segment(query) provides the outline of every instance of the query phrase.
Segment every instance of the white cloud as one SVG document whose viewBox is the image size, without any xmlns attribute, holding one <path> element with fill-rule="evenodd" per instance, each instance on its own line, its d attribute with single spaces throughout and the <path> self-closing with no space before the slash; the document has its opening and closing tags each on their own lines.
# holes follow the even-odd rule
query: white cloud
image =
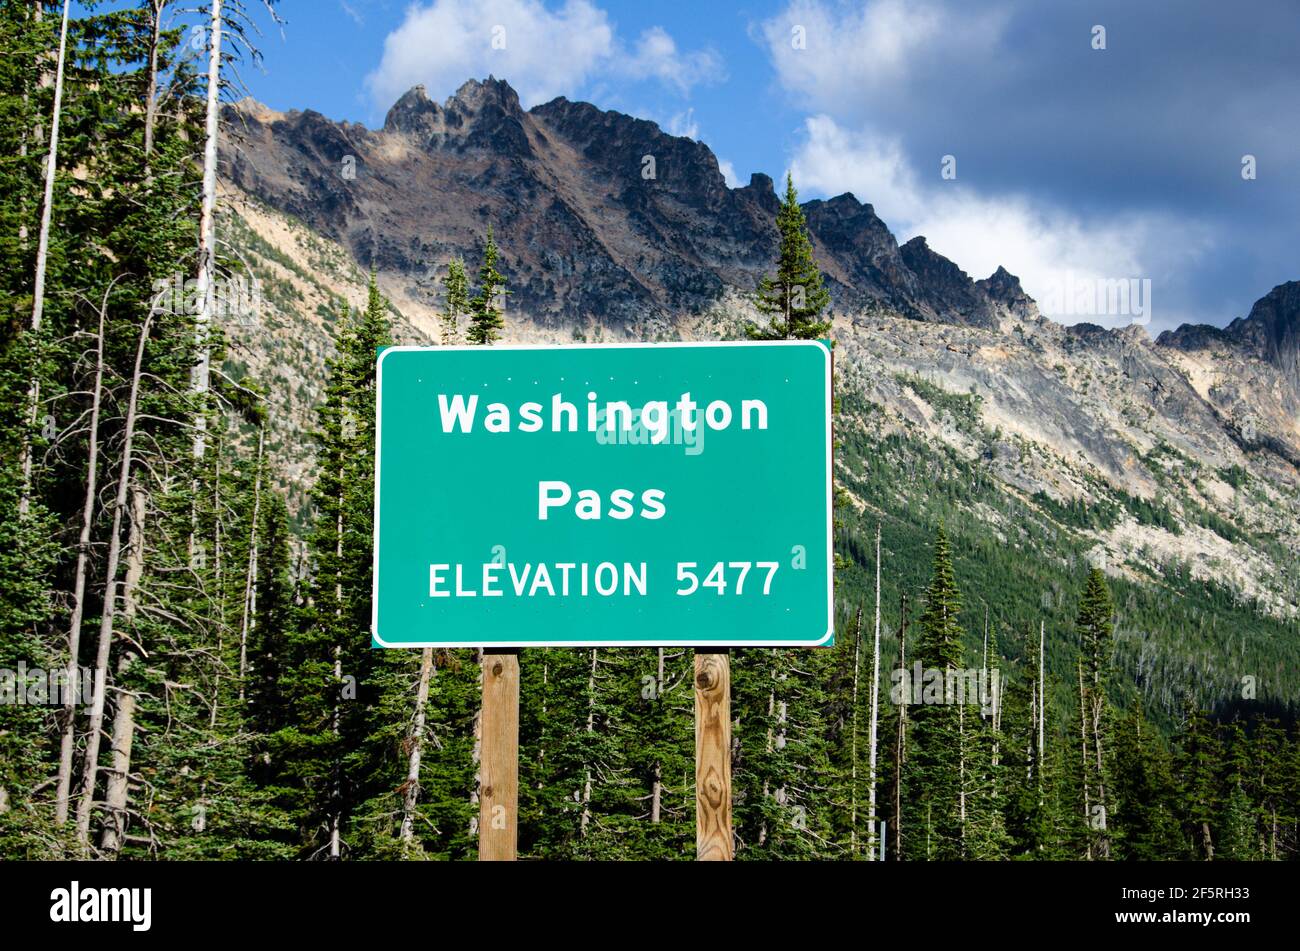
<svg viewBox="0 0 1300 951">
<path fill-rule="evenodd" d="M 644 31 L 638 40 L 634 54 L 613 65 L 615 71 L 630 78 L 652 77 L 686 95 L 695 84 L 721 77 L 723 71 L 721 61 L 713 51 L 703 50 L 686 53 L 679 52 L 675 42 L 667 32 L 657 26 Z"/>
<path fill-rule="evenodd" d="M 367 76 L 366 85 L 375 108 L 384 109 L 413 85 L 423 83 L 433 96 L 451 93 L 467 79 L 493 74 L 512 83 L 525 107 L 562 95 L 573 95 L 595 79 L 654 80 L 684 95 L 696 84 L 719 78 L 723 65 L 712 51 L 683 52 L 663 29 L 656 27 L 644 31 L 630 51 L 618 36 L 605 11 L 588 0 L 568 0 L 553 8 L 538 0 L 435 0 L 410 6 L 402 23 L 386 37 L 381 63 Z"/>
<path fill-rule="evenodd" d="M 824 3 L 817 0 L 793 0 L 782 13 L 765 22 L 759 30 L 782 86 L 814 109 L 844 113 L 864 114 L 878 98 L 892 96 L 898 88 L 939 61 L 948 65 L 958 59 L 986 58 L 1003 33 L 1009 14 L 1002 3 L 975 11 L 936 0 L 874 0 L 864 3 Z"/>
<path fill-rule="evenodd" d="M 729 188 L 736 188 L 741 186 L 741 182 L 731 161 L 719 158 L 718 160 L 720 170 Z"/>
<path fill-rule="evenodd" d="M 931 165 L 918 165 L 912 134 L 924 132 L 937 116 L 918 113 L 919 104 L 946 104 L 958 91 L 946 85 L 967 76 L 990 91 L 1023 84 L 1022 51 L 1010 43 L 1008 30 L 1017 0 L 1001 0 L 977 6 L 948 0 L 792 0 L 781 13 L 765 22 L 758 31 L 783 90 L 810 112 L 790 164 L 800 191 L 832 195 L 848 191 L 872 205 L 901 241 L 924 234 L 929 245 L 978 280 L 1002 265 L 1020 277 L 1027 292 L 1041 302 L 1059 298 L 1061 286 L 1134 278 L 1175 285 L 1215 244 L 1206 223 L 1174 212 L 1141 209 L 1095 213 L 1062 190 L 1057 199 L 1039 197 L 1045 192 L 985 191 L 963 177 L 959 158 L 956 180 L 943 180 L 937 153 Z M 1153 302 L 1156 325 L 1172 323 L 1175 315 L 1161 311 L 1159 299 Z M 803 27 L 804 49 L 793 43 L 795 26 Z M 989 100 L 989 121 L 996 121 L 997 103 Z"/>
<path fill-rule="evenodd" d="M 872 205 L 901 242 L 922 234 L 931 248 L 952 260 L 975 279 L 990 275 L 1000 264 L 1021 278 L 1026 291 L 1040 303 L 1053 299 L 1053 291 L 1083 282 L 1138 278 L 1161 280 L 1191 266 L 1214 246 L 1209 230 L 1199 222 L 1156 213 L 1117 214 L 1086 219 L 1066 209 L 1016 195 L 984 196 L 961 183 L 959 164 L 957 180 L 942 180 L 938 161 L 924 177 L 907 162 L 899 139 L 866 131 L 845 130 L 830 116 L 818 115 L 805 120 L 804 135 L 790 166 L 798 187 L 830 196 L 848 191 Z M 1174 315 L 1160 313 L 1158 300 L 1154 302 L 1157 325 L 1174 324 Z"/>
</svg>

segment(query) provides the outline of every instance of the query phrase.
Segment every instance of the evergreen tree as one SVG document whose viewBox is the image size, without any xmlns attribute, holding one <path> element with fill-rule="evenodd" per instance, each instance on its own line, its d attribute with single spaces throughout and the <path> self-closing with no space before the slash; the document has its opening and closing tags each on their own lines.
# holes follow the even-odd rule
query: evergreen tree
<svg viewBox="0 0 1300 951">
<path fill-rule="evenodd" d="M 932 575 L 925 599 L 925 609 L 920 618 L 915 658 L 926 673 L 921 689 L 923 702 L 912 707 L 907 766 L 911 830 L 905 841 L 908 859 L 953 859 L 962 857 L 964 828 L 961 813 L 961 775 L 965 750 L 963 716 L 957 705 L 967 699 L 957 694 L 957 679 L 963 665 L 962 631 L 959 623 L 960 597 L 955 580 L 949 543 L 942 525 L 935 533 Z"/>
<path fill-rule="evenodd" d="M 1083 779 L 1085 799 L 1089 805 L 1089 825 L 1092 831 L 1089 854 L 1104 859 L 1109 857 L 1110 849 L 1108 792 L 1110 776 L 1109 748 L 1110 710 L 1107 695 L 1114 630 L 1113 622 L 1114 608 L 1108 586 L 1100 569 L 1093 567 L 1089 572 L 1076 619 L 1076 628 L 1083 657 L 1083 672 L 1081 688 L 1081 707 L 1083 714 L 1081 737 L 1085 747 Z"/>
<path fill-rule="evenodd" d="M 1222 745 L 1213 726 L 1200 710 L 1189 707 L 1179 738 L 1175 764 L 1180 800 L 1180 808 L 1185 834 L 1193 846 L 1195 857 L 1211 861 L 1215 856 L 1215 841 L 1214 827 L 1222 813 L 1223 804 L 1217 776 L 1223 753 Z"/>
<path fill-rule="evenodd" d="M 830 300 L 829 292 L 824 288 L 821 274 L 813 255 L 811 240 L 804 215 L 791 176 L 787 173 L 785 193 L 777 215 L 779 243 L 776 273 L 762 277 L 754 301 L 758 311 L 769 318 L 767 327 L 747 326 L 747 332 L 751 339 L 821 339 L 828 335 L 831 322 L 820 318 Z"/>
<path fill-rule="evenodd" d="M 467 332 L 468 342 L 478 345 L 489 345 L 500 338 L 504 323 L 504 297 L 510 293 L 505 288 L 505 277 L 498 269 L 499 252 L 494 238 L 493 229 L 489 226 L 484 251 L 483 259 L 478 276 L 479 291 L 470 304 L 470 326 Z"/>
<path fill-rule="evenodd" d="M 359 802 L 364 801 L 369 775 L 348 766 L 387 753 L 391 758 L 388 787 L 397 787 L 393 735 L 375 731 L 366 710 L 392 681 L 372 682 L 374 669 L 411 659 L 405 652 L 385 652 L 378 660 L 363 636 L 370 624 L 371 592 L 375 400 L 374 383 L 377 351 L 389 343 L 388 307 L 371 275 L 366 308 L 348 319 L 338 341 L 338 355 L 329 363 L 329 382 L 319 415 L 320 469 L 312 494 L 317 517 L 308 545 L 312 576 L 299 630 L 293 634 L 280 690 L 292 702 L 289 723 L 272 741 L 272 758 L 281 765 L 276 783 L 285 793 L 284 805 L 305 837 L 300 845 L 305 855 L 340 859 L 348 846 L 344 827 Z"/>
<path fill-rule="evenodd" d="M 1129 860 L 1148 861 L 1180 858 L 1186 846 L 1179 826 L 1171 759 L 1164 744 L 1144 715 L 1139 702 L 1129 711 L 1116 732 L 1115 770 L 1113 791 L 1115 804 L 1112 816 L 1112 831 L 1121 857 Z"/>
<path fill-rule="evenodd" d="M 450 345 L 457 343 L 460 337 L 459 318 L 470 311 L 470 300 L 468 294 L 468 284 L 463 262 L 455 257 L 448 263 L 448 273 L 443 279 L 445 290 L 445 309 L 440 319 L 441 327 L 441 344 Z"/>
</svg>

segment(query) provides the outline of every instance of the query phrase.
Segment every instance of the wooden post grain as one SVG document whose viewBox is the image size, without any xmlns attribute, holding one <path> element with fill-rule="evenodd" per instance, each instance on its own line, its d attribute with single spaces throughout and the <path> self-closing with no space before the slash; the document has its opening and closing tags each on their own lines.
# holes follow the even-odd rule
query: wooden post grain
<svg viewBox="0 0 1300 951">
<path fill-rule="evenodd" d="M 695 714 L 697 829 L 697 861 L 730 861 L 733 857 L 731 766 L 731 732 L 729 655 L 725 649 L 702 649 L 695 652 Z"/>
<path fill-rule="evenodd" d="M 517 649 L 489 649 L 483 655 L 481 730 L 481 775 L 479 837 L 479 861 L 511 861 L 516 859 L 518 812 L 518 748 L 520 675 Z"/>
</svg>

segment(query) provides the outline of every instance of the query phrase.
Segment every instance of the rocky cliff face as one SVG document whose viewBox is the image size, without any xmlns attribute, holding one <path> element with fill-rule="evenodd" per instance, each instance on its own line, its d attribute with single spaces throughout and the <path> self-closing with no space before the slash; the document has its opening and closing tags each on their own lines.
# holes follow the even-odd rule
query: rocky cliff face
<svg viewBox="0 0 1300 951">
<path fill-rule="evenodd" d="M 487 226 L 496 228 L 509 288 L 508 339 L 545 342 L 736 337 L 755 315 L 746 298 L 775 257 L 777 198 L 771 178 L 757 173 L 745 187 L 727 188 L 712 152 L 701 143 L 663 133 L 656 124 L 561 98 L 525 111 L 506 82 L 469 82 L 441 105 L 416 86 L 396 102 L 379 131 L 309 113 L 276 113 L 248 101 L 226 109 L 227 236 L 245 252 L 268 292 L 263 320 L 234 330 L 234 358 L 270 379 L 285 407 L 275 450 L 294 472 L 306 472 L 308 431 L 337 317 L 333 296 L 361 301 L 365 272 L 373 267 L 391 300 L 399 342 L 425 343 L 437 339 L 438 284 L 448 259 L 460 255 L 474 272 Z M 1164 589 L 1172 576 L 1225 587 L 1280 619 L 1300 613 L 1300 544 L 1300 282 L 1281 285 L 1226 328 L 1184 327 L 1151 341 L 1141 327 L 1062 326 L 1042 317 L 1015 277 L 1003 269 L 977 282 L 918 237 L 900 247 L 871 206 L 848 194 L 804 205 L 817 258 L 834 297 L 838 384 L 846 409 L 845 434 L 860 430 L 874 454 L 904 468 L 937 451 L 979 472 L 997 488 L 990 501 L 966 507 L 1008 546 L 1025 544 L 1024 511 L 1058 525 L 1115 572 Z M 923 477 L 898 481 L 893 511 L 916 512 L 931 484 Z M 845 456 L 840 473 L 851 492 L 863 491 L 864 463 Z"/>
<path fill-rule="evenodd" d="M 1281 284 L 1255 303 L 1247 317 L 1235 319 L 1223 329 L 1205 325 L 1187 325 L 1161 334 L 1156 342 L 1186 374 L 1202 397 L 1215 410 L 1222 424 L 1245 449 L 1260 449 L 1282 457 L 1295 466 L 1300 466 L 1300 281 Z"/>
<path fill-rule="evenodd" d="M 230 136 L 225 158 L 239 187 L 342 244 L 362 263 L 401 283 L 441 269 L 453 255 L 475 261 L 488 224 L 511 239 L 503 245 L 503 264 L 512 277 L 512 306 L 540 325 L 558 325 L 581 318 L 633 328 L 705 311 L 732 290 L 750 291 L 772 259 L 778 239 L 773 217 L 778 200 L 770 177 L 756 174 L 745 188 L 728 189 L 712 151 L 702 143 L 665 133 L 654 123 L 561 98 L 525 111 L 508 83 L 492 79 L 468 82 L 442 105 L 417 85 L 394 104 L 380 131 L 328 120 L 314 112 L 274 113 L 249 101 L 227 109 L 225 121 Z M 876 303 L 912 317 L 993 326 L 1008 309 L 1004 299 L 916 240 L 901 248 L 870 206 L 847 194 L 805 205 L 811 233 L 838 310 L 851 312 Z"/>
</svg>

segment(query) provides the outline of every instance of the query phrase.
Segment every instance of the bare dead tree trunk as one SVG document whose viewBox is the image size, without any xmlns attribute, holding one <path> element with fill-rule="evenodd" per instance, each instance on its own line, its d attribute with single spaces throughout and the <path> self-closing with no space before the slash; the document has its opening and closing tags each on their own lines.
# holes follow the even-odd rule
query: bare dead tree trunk
<svg viewBox="0 0 1300 951">
<path fill-rule="evenodd" d="M 197 342 L 200 352 L 199 362 L 193 372 L 192 391 L 202 398 L 208 392 L 210 369 L 209 328 L 214 302 L 213 285 L 215 274 L 215 210 L 219 132 L 220 76 L 223 24 L 222 0 L 211 0 L 208 45 L 208 62 L 204 152 L 199 237 L 199 258 L 196 282 L 196 298 L 199 310 L 196 319 Z M 203 458 L 206 444 L 206 414 L 201 410 L 196 422 L 192 451 L 195 459 Z"/>
<path fill-rule="evenodd" d="M 1038 733 L 1037 760 L 1035 767 L 1040 793 L 1040 806 L 1043 800 L 1042 777 L 1045 749 L 1045 623 L 1040 617 L 1040 633 L 1037 702 L 1037 719 Z"/>
<path fill-rule="evenodd" d="M 221 501 L 222 456 L 219 445 L 215 457 L 215 467 L 213 483 L 213 590 L 215 594 L 216 620 L 215 628 L 217 636 L 216 653 L 217 662 L 214 666 L 209 722 L 209 727 L 215 730 L 219 713 L 221 676 L 224 665 L 225 601 L 223 566 L 222 506 Z M 213 600 L 209 599 L 209 609 Z"/>
<path fill-rule="evenodd" d="M 419 777 L 425 733 L 426 715 L 430 683 L 433 670 L 433 648 L 427 647 L 422 650 L 420 671 L 417 688 L 415 710 L 409 744 L 408 767 L 404 793 L 403 816 L 399 835 L 406 849 L 414 843 L 414 829 L 415 813 L 420 788 Z"/>
<path fill-rule="evenodd" d="M 966 837 L 966 804 L 967 800 L 966 777 L 966 737 L 964 725 L 964 710 L 966 705 L 962 697 L 962 702 L 958 702 L 959 727 L 959 833 L 961 856 L 966 857 L 965 845 Z"/>
<path fill-rule="evenodd" d="M 769 691 L 769 700 L 767 713 L 768 719 L 768 727 L 766 741 L 766 752 L 770 755 L 774 749 L 774 730 L 773 725 L 776 709 L 775 686 L 778 651 L 772 648 L 770 654 L 771 662 L 770 675 L 771 685 Z M 766 818 L 760 824 L 757 841 L 760 846 L 766 842 L 768 834 Z M 765 778 L 763 788 L 763 796 L 765 801 L 771 794 L 769 781 Z"/>
<path fill-rule="evenodd" d="M 256 601 L 259 561 L 259 523 L 265 437 L 265 422 L 259 427 L 259 434 L 254 491 L 254 503 L 250 532 L 249 553 L 241 623 L 238 696 L 241 706 L 245 700 L 248 663 L 247 659 L 248 643 L 256 622 Z"/>
<path fill-rule="evenodd" d="M 868 857 L 874 861 L 876 852 L 877 804 L 877 765 L 880 641 L 881 613 L 881 527 L 878 521 L 876 539 L 875 608 L 871 689 L 871 718 L 869 740 L 869 805 L 870 819 Z"/>
<path fill-rule="evenodd" d="M 659 824 L 661 820 L 662 794 L 663 789 L 662 780 L 662 763 L 657 760 L 654 766 L 651 802 L 651 824 Z M 665 703 L 663 694 L 664 686 L 665 650 L 661 645 L 657 650 L 657 668 L 655 702 L 659 704 Z"/>
<path fill-rule="evenodd" d="M 585 766 L 585 775 L 582 793 L 582 809 L 580 822 L 579 835 L 585 837 L 591 818 L 590 804 L 593 784 L 593 766 L 588 762 Z M 586 725 L 586 733 L 590 736 L 594 731 L 594 698 L 598 653 L 594 647 L 591 651 L 591 658 L 587 696 L 588 702 L 588 713 Z"/>
<path fill-rule="evenodd" d="M 1110 853 L 1102 731 L 1102 722 L 1104 702 L 1104 695 L 1100 686 L 1095 686 L 1091 697 L 1092 707 L 1092 733 L 1095 752 L 1096 780 L 1099 814 L 1098 858 L 1103 860 L 1108 859 Z"/>
<path fill-rule="evenodd" d="M 79 681 L 80 636 L 83 617 L 91 535 L 98 492 L 98 437 L 104 369 L 104 331 L 110 286 L 100 309 L 95 352 L 96 365 L 89 425 L 86 491 L 83 503 L 82 522 L 78 543 L 78 552 L 73 591 L 73 600 L 68 632 L 67 690 L 64 697 L 60 759 L 56 782 L 56 824 L 65 825 L 69 815 L 76 732 L 76 698 L 71 686 Z"/>
<path fill-rule="evenodd" d="M 134 694 L 119 686 L 116 712 L 114 716 L 112 742 L 113 765 L 107 782 L 106 807 L 108 818 L 101 841 L 101 850 L 115 857 L 125 841 L 128 814 L 130 765 L 133 745 L 137 700 Z M 126 554 L 126 573 L 123 588 L 123 618 L 129 626 L 136 616 L 138 603 L 137 592 L 143 572 L 145 504 L 145 495 L 139 486 L 132 486 Z M 129 665 L 132 654 L 128 653 L 119 662 L 119 671 L 124 671 Z"/>
<path fill-rule="evenodd" d="M 851 800 L 850 845 L 850 857 L 857 857 L 858 787 L 858 704 L 860 661 L 862 610 L 861 604 L 857 612 L 855 624 L 852 697 L 851 707 L 852 711 L 850 736 L 851 740 L 850 758 L 851 770 L 850 796 Z M 868 853 L 868 861 L 872 857 Z"/>
<path fill-rule="evenodd" d="M 480 791 L 482 780 L 482 708 L 481 701 L 473 720 L 473 732 L 472 761 L 475 772 L 470 796 L 471 814 L 469 828 L 470 837 L 475 838 L 478 834 Z M 478 695 L 482 697 L 484 653 L 483 648 L 476 648 L 476 663 L 478 667 Z"/>
<path fill-rule="evenodd" d="M 339 765 L 336 760 L 333 768 L 332 797 L 329 820 L 329 852 L 331 860 L 338 860 L 341 856 L 341 781 Z M 336 741 L 341 735 L 341 715 L 339 691 L 341 687 L 343 677 L 340 646 L 334 645 L 334 672 L 336 687 L 336 693 L 332 717 L 332 730 Z"/>
<path fill-rule="evenodd" d="M 107 819 L 101 840 L 101 848 L 107 855 L 117 856 L 125 839 L 129 790 L 129 777 L 135 722 L 136 698 L 134 694 L 120 685 L 116 690 L 117 698 L 113 727 L 112 748 L 112 767 L 107 779 L 106 800 Z M 129 659 L 124 656 L 119 665 L 119 672 L 129 665 Z"/>
<path fill-rule="evenodd" d="M 112 747 L 113 762 L 106 789 L 107 822 L 101 840 L 101 851 L 116 857 L 125 841 L 130 787 L 130 768 L 135 728 L 136 696 L 120 686 L 113 724 Z M 131 486 L 126 551 L 126 569 L 123 590 L 123 615 L 128 625 L 133 624 L 137 613 L 138 591 L 144 568 L 144 531 L 147 509 L 147 497 L 144 488 L 138 484 Z M 152 20 L 146 99 L 144 138 L 145 182 L 148 187 L 152 185 L 151 159 L 157 115 L 157 83 L 162 11 L 168 0 L 151 0 Z M 129 654 L 119 662 L 119 671 L 129 667 Z"/>
<path fill-rule="evenodd" d="M 1087 734 L 1087 725 L 1088 721 L 1085 698 L 1086 698 L 1083 678 L 1082 663 L 1078 667 L 1078 674 L 1080 698 L 1082 769 L 1084 816 L 1084 821 L 1087 828 L 1091 831 L 1091 808 L 1088 759 L 1089 745 Z M 1086 858 L 1091 859 L 1093 855 L 1092 835 L 1089 831 Z"/>
<path fill-rule="evenodd" d="M 89 730 L 77 818 L 77 836 L 84 850 L 89 847 L 89 832 L 98 768 L 98 756 L 103 727 L 107 675 L 114 631 L 118 569 L 121 549 L 121 531 L 131 477 L 133 444 L 143 358 L 152 317 L 150 312 L 143 323 L 136 354 L 125 426 L 122 454 L 105 574 L 104 597 L 96 659 L 94 688 L 89 721 Z"/>
<path fill-rule="evenodd" d="M 341 857 L 341 807 L 342 793 L 340 767 L 337 750 L 335 756 L 332 798 L 330 814 L 330 858 L 336 861 Z M 337 499 L 336 530 L 336 578 L 335 591 L 336 605 L 335 609 L 336 627 L 341 623 L 343 591 L 342 579 L 343 525 L 343 508 L 344 502 L 341 489 Z M 333 649 L 336 690 L 332 716 L 332 728 L 336 743 L 341 736 L 341 693 L 343 678 L 341 646 L 336 643 Z M 340 486 L 343 481 L 343 474 L 340 470 Z"/>
<path fill-rule="evenodd" d="M 896 862 L 903 859 L 902 845 L 902 835 L 903 821 L 901 803 L 901 793 L 905 760 L 906 713 L 910 697 L 906 695 L 898 706 L 898 715 L 895 754 L 894 799 L 894 854 Z M 905 643 L 907 600 L 905 594 L 900 597 L 899 658 L 899 669 L 903 675 L 900 679 L 900 684 L 907 684 Z"/>
<path fill-rule="evenodd" d="M 149 50 L 143 151 L 146 159 L 146 181 L 151 181 L 152 177 L 148 164 L 153 149 L 157 112 L 157 82 L 159 71 L 158 63 L 161 33 L 161 17 L 168 0 L 150 0 L 152 12 L 151 36 Z"/>
<path fill-rule="evenodd" d="M 30 328 L 34 336 L 40 333 L 42 327 L 49 240 L 52 217 L 53 194 L 58 157 L 59 136 L 64 80 L 70 0 L 64 0 L 55 79 L 55 88 L 51 122 L 51 130 L 46 165 L 33 290 L 33 300 Z M 22 455 L 22 486 L 19 504 L 19 515 L 26 516 L 30 510 L 33 458 L 30 431 L 35 425 L 40 399 L 40 383 L 38 374 L 34 367 L 29 386 L 28 427 L 23 436 Z"/>
<path fill-rule="evenodd" d="M 1026 779 L 1037 778 L 1040 786 L 1040 802 L 1041 800 L 1041 763 L 1035 761 L 1033 757 L 1034 741 L 1032 733 L 1033 726 L 1031 721 L 1031 735 L 1026 743 Z M 1030 683 L 1031 694 L 1030 701 L 1031 720 L 1036 720 L 1037 714 L 1037 680 Z"/>
</svg>

